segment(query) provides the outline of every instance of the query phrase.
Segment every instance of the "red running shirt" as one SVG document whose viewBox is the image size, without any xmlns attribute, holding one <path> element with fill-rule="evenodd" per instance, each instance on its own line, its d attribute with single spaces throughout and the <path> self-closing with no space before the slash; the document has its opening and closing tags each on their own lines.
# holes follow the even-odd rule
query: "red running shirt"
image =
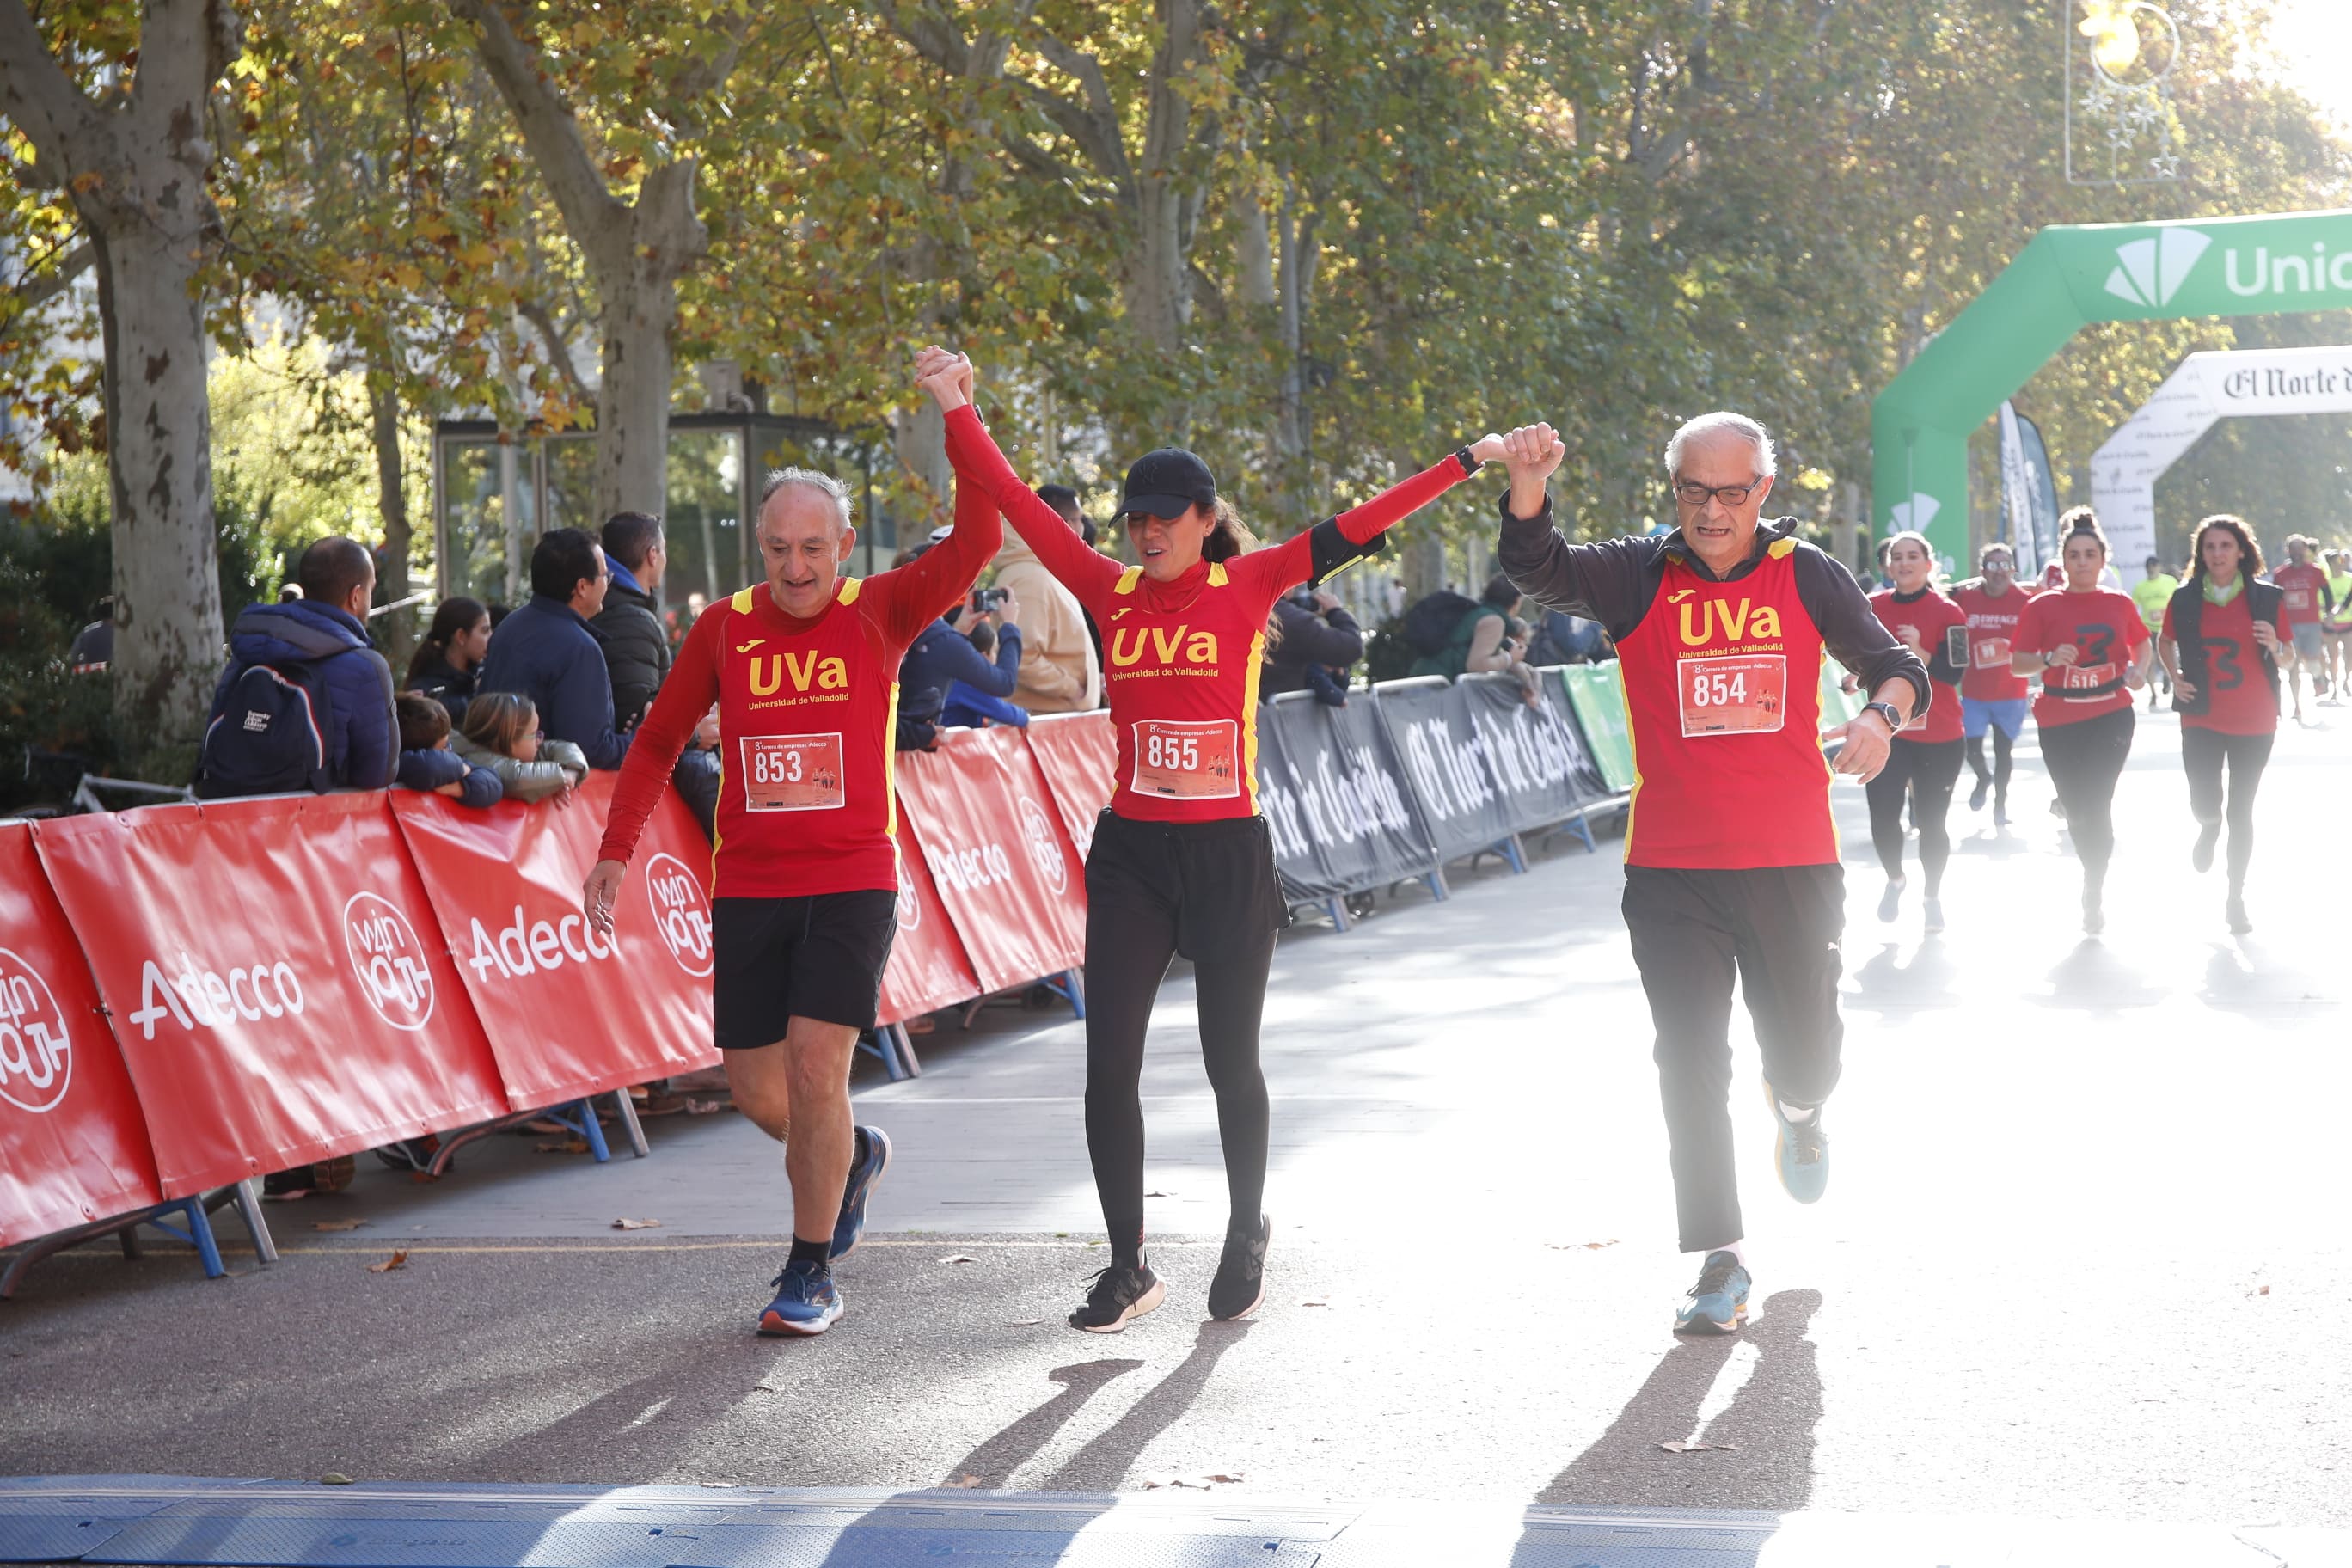
<svg viewBox="0 0 2352 1568">
<path fill-rule="evenodd" d="M 2316 565 L 2288 563 L 2273 569 L 2271 579 L 2283 592 L 2279 632 L 2291 637 L 2290 628 L 2299 625 L 2321 623 L 2327 589 L 2327 575 Z"/>
<path fill-rule="evenodd" d="M 763 581 L 710 606 L 693 625 L 633 742 L 614 793 L 599 858 L 627 861 L 682 750 L 714 700 L 719 705 L 722 771 L 716 818 L 712 897 L 789 898 L 899 888 L 892 773 L 899 661 L 910 641 L 963 597 L 1002 542 L 1000 514 L 976 489 L 958 487 L 955 527 L 944 541 L 910 565 L 862 580 L 844 576 L 824 612 L 805 620 L 785 615 Z"/>
<path fill-rule="evenodd" d="M 1133 821 L 1197 822 L 1256 816 L 1257 689 L 1265 625 L 1276 599 L 1313 574 L 1309 534 L 1218 563 L 1203 562 L 1172 583 L 1158 584 L 1088 547 L 1013 470 L 969 405 L 948 416 L 946 443 L 960 485 L 985 490 L 1041 561 L 1095 618 L 1104 636 L 1105 684 L 1118 751 L 1112 811 Z M 1459 462 L 1450 458 L 1336 519 L 1349 542 L 1361 544 L 1466 478 Z"/>
<path fill-rule="evenodd" d="M 2205 711 L 2181 715 L 2181 727 L 2201 729 L 2230 735 L 2253 735 L 2275 732 L 2279 722 L 2277 701 L 2262 667 L 2260 645 L 2254 639 L 2248 595 L 2242 590 L 2225 605 L 2203 604 L 2200 616 L 2200 637 L 2207 658 Z M 2168 605 L 2160 633 L 2166 639 L 2178 641 Z"/>
<path fill-rule="evenodd" d="M 1626 863 L 1658 868 L 1727 869 L 1831 864 L 1840 858 L 1829 799 L 1832 774 L 1819 739 L 1823 638 L 1801 603 L 1792 560 L 1795 540 L 1773 542 L 1752 571 L 1733 581 L 1712 581 L 1689 569 L 1678 553 L 1667 552 L 1657 594 L 1641 621 L 1619 643 L 1621 679 L 1626 697 L 1635 768 Z"/>
<path fill-rule="evenodd" d="M 2030 679 L 2014 674 L 2011 657 L 2015 629 L 2030 595 L 2025 588 L 2014 586 L 2000 595 L 1990 595 L 1977 582 L 1956 588 L 1952 597 L 1965 616 L 1969 631 L 1969 656 L 1959 691 L 1964 699 L 1987 701 L 2013 700 L 2031 695 Z"/>
<path fill-rule="evenodd" d="M 1964 650 L 1952 645 L 1951 633 L 1966 631 L 1968 618 L 1952 600 L 1931 589 L 1906 604 L 1890 589 L 1881 589 L 1868 597 L 1878 620 L 1899 638 L 1914 643 L 1923 660 L 1933 660 L 1940 650 L 1958 655 Z M 1931 700 L 1927 713 L 1914 717 L 1896 736 L 1896 740 L 1923 743 L 1941 743 L 1964 738 L 1957 687 L 1931 678 Z M 1914 633 L 1911 640 L 1902 637 L 1906 626 Z"/>
<path fill-rule="evenodd" d="M 2020 620 L 2014 642 L 2015 651 L 2042 654 L 2071 642 L 2077 649 L 2074 666 L 2044 671 L 2042 690 L 2033 702 L 2035 721 L 2042 727 L 2077 722 L 2134 705 L 2125 674 L 2151 639 L 2136 603 L 2126 595 L 2102 587 L 2084 594 L 2053 589 L 2030 600 Z"/>
</svg>

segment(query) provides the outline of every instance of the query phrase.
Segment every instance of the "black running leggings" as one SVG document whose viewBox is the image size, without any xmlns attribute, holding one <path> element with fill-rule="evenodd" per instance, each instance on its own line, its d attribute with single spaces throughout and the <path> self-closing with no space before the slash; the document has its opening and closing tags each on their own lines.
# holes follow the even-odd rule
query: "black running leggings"
<svg viewBox="0 0 2352 1568">
<path fill-rule="evenodd" d="M 1989 772 L 1984 757 L 1984 733 L 1969 738 L 1965 742 L 1968 764 L 1979 784 L 1991 784 L 1997 802 L 2005 804 L 2012 772 L 2013 742 L 2011 736 L 1996 723 L 1989 723 L 1988 729 L 1993 742 L 1994 762 Z"/>
<path fill-rule="evenodd" d="M 1090 1157 L 1114 1258 L 1130 1263 L 1140 1251 L 1144 1228 L 1144 1126 L 1139 1089 L 1146 1037 L 1156 995 L 1172 959 L 1180 953 L 1192 960 L 1202 1058 L 1216 1103 L 1234 1226 L 1255 1229 L 1262 1211 L 1269 1138 L 1269 1102 L 1259 1062 L 1259 1033 L 1265 989 L 1278 929 L 1288 921 L 1265 821 L 1255 817 L 1195 824 L 1138 823 L 1103 813 L 1087 858 L 1087 1038 L 1086 1126 Z"/>
<path fill-rule="evenodd" d="M 1920 859 L 1925 874 L 1925 896 L 1936 898 L 1951 849 L 1946 818 L 1962 761 L 1963 742 L 1931 742 L 1897 739 L 1890 744 L 1887 763 L 1865 785 L 1874 846 L 1888 878 L 1903 876 L 1905 830 L 1902 812 L 1906 794 L 1913 803 L 1913 816 L 1920 835 Z"/>
<path fill-rule="evenodd" d="M 2134 733 L 2135 711 L 2128 706 L 2081 721 L 2039 726 L 2040 744 L 2078 856 L 2084 867 L 2086 893 L 2100 892 L 2114 850 L 2113 798 L 2119 776 L 2128 758 Z"/>
<path fill-rule="evenodd" d="M 2192 813 L 2200 825 L 2219 825 L 2226 819 L 2228 829 L 2227 863 L 2231 892 L 2241 893 L 2253 845 L 2253 812 L 2255 797 L 2275 740 L 2275 734 L 2233 735 L 2184 725 L 2181 732 L 2184 766 L 2188 779 Z M 2229 772 L 2225 816 L 2224 766 Z"/>
</svg>

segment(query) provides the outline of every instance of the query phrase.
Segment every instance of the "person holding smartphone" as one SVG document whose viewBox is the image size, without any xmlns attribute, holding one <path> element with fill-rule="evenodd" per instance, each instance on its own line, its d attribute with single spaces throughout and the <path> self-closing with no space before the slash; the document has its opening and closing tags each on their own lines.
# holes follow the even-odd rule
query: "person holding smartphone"
<svg viewBox="0 0 2352 1568">
<path fill-rule="evenodd" d="M 1023 654 L 1018 600 L 1008 588 L 975 589 L 961 605 L 927 628 L 908 649 L 900 667 L 900 689 L 896 750 L 930 750 L 935 743 L 951 686 L 959 682 L 990 697 L 1010 700 L 1015 694 Z M 984 621 L 994 626 L 997 646 L 993 660 L 980 651 L 969 637 L 970 628 Z"/>
</svg>

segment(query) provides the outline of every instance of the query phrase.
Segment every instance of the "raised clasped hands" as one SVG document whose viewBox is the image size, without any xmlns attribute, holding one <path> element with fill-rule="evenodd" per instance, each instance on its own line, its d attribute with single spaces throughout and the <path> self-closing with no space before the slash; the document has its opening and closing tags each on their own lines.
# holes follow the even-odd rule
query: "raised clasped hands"
<svg viewBox="0 0 2352 1568">
<path fill-rule="evenodd" d="M 972 403 L 975 371 L 969 358 L 937 345 L 928 345 L 917 353 L 915 374 L 918 386 L 933 397 L 944 412 L 950 412 Z"/>
</svg>

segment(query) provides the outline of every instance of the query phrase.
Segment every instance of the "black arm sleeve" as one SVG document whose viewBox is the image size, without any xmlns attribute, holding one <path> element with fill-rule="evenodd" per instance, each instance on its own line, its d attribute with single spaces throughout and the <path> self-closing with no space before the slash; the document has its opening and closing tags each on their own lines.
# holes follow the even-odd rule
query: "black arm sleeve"
<svg viewBox="0 0 2352 1568">
<path fill-rule="evenodd" d="M 1873 696 L 1887 680 L 1901 678 L 1909 683 L 1915 694 L 1908 714 L 1924 712 L 1932 699 L 1928 668 L 1882 624 L 1853 577 L 1815 547 L 1799 544 L 1793 566 L 1801 601 L 1822 635 L 1830 652 L 1858 681 L 1866 697 Z"/>
<path fill-rule="evenodd" d="M 1348 540 L 1334 517 L 1315 524 L 1309 534 L 1311 571 L 1307 585 L 1316 587 L 1356 560 L 1374 557 L 1387 549 L 1386 530 L 1366 543 L 1359 544 Z"/>
<path fill-rule="evenodd" d="M 1584 545 L 1570 545 L 1553 525 L 1549 498 L 1537 516 L 1521 520 L 1510 511 L 1507 491 L 1498 500 L 1500 522 L 1496 556 L 1504 574 L 1537 605 L 1599 622 L 1614 640 L 1630 634 L 1647 612 L 1659 582 L 1654 568 L 1660 545 L 1649 538 L 1623 538 Z"/>
</svg>

